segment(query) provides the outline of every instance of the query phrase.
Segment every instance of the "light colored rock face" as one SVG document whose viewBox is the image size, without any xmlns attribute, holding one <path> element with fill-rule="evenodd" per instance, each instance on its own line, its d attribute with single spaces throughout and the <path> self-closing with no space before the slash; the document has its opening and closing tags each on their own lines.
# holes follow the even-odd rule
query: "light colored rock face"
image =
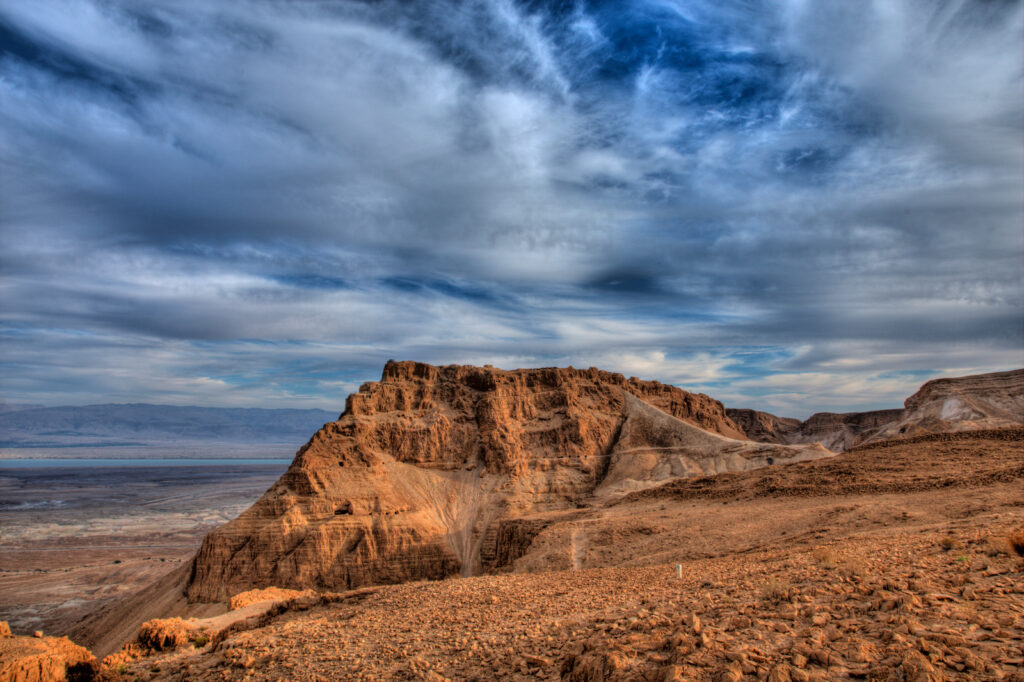
<svg viewBox="0 0 1024 682">
<path fill-rule="evenodd" d="M 500 566 L 522 552 L 515 546 L 530 542 L 523 529 L 503 523 L 530 513 L 577 509 L 614 495 L 684 476 L 746 469 L 775 462 L 831 455 L 820 446 L 790 447 L 738 441 L 743 436 L 717 400 L 653 382 L 644 382 L 597 370 L 547 369 L 505 371 L 492 368 L 429 365 L 405 362 L 386 365 L 381 382 L 368 383 L 350 397 L 342 417 L 318 431 L 300 451 L 286 474 L 250 510 L 208 536 L 196 557 L 186 593 L 192 601 L 223 600 L 238 592 L 259 587 L 346 589 L 361 585 L 474 574 Z"/>
<path fill-rule="evenodd" d="M 924 384 L 919 391 L 905 400 L 905 408 L 900 418 L 879 431 L 871 440 L 917 436 L 932 433 L 955 432 L 1014 427 L 1024 424 L 1024 369 L 1012 371 L 934 380 Z"/>
<path fill-rule="evenodd" d="M 858 445 L 930 434 L 1016 427 L 1024 422 L 1024 369 L 1005 372 L 933 380 L 924 384 L 919 391 L 905 401 L 905 408 L 845 414 L 817 413 L 804 422 L 747 409 L 727 409 L 726 413 L 748 437 L 756 441 L 790 444 L 819 442 L 832 451 L 841 452 Z"/>
</svg>

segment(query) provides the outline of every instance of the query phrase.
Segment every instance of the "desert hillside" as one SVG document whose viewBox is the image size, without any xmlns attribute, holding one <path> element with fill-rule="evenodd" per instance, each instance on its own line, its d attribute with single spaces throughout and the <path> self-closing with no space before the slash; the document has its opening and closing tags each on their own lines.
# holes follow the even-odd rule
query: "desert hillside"
<svg viewBox="0 0 1024 682">
<path fill-rule="evenodd" d="M 1000 428 L 1013 428 L 1024 424 L 1024 369 L 1010 371 L 931 380 L 927 382 L 913 395 L 906 399 L 904 408 L 838 414 L 826 412 L 816 413 L 805 421 L 777 416 L 751 409 L 727 409 L 726 413 L 747 437 L 757 441 L 787 444 L 819 442 L 830 450 L 840 452 L 860 444 L 939 433 Z"/>
<path fill-rule="evenodd" d="M 184 642 L 176 651 L 123 654 L 110 661 L 148 679 L 249 680 L 493 679 L 634 680 L 1024 680 L 1024 573 L 1009 536 L 1021 527 L 1024 477 L 1024 430 L 928 436 L 858 448 L 837 457 L 673 482 L 635 492 L 582 512 L 566 511 L 535 517 L 536 531 L 505 574 L 364 588 L 347 592 L 285 598 L 220 630 L 213 619 L 192 622 L 212 639 L 210 646 Z"/>
<path fill-rule="evenodd" d="M 148 617 L 208 614 L 210 603 L 226 601 L 233 594 L 255 588 L 345 590 L 361 586 L 507 571 L 541 527 L 535 515 L 577 514 L 621 496 L 679 478 L 738 471 L 833 455 L 819 445 L 788 446 L 747 441 L 717 400 L 670 386 L 601 371 L 553 368 L 505 371 L 489 367 L 435 366 L 410 362 L 391 362 L 384 369 L 381 381 L 367 383 L 349 398 L 342 417 L 320 429 L 298 453 L 288 471 L 252 507 L 205 538 L 189 568 L 134 599 L 105 606 L 74 627 L 70 634 L 101 655 L 120 647 Z"/>
</svg>

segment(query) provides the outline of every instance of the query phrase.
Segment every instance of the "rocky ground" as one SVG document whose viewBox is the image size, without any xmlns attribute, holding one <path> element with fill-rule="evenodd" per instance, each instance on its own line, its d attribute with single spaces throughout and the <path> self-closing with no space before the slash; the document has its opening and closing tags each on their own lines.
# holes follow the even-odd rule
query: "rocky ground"
<svg viewBox="0 0 1024 682">
<path fill-rule="evenodd" d="M 1024 561 L 1011 549 L 1008 537 L 1024 524 L 1024 444 L 1018 432 L 920 440 L 851 451 L 837 458 L 685 482 L 629 497 L 592 518 L 551 524 L 515 564 L 516 571 L 563 567 L 571 570 L 507 574 L 370 588 L 317 600 L 300 600 L 172 652 L 155 652 L 138 659 L 122 658 L 107 673 L 128 679 L 209 680 L 347 679 L 792 680 L 862 679 L 881 680 L 1024 680 Z"/>
<path fill-rule="evenodd" d="M 484 577 L 392 586 L 361 592 L 349 601 L 281 614 L 262 627 L 230 635 L 217 645 L 145 658 L 127 667 L 128 676 L 143 679 L 554 679 L 590 680 L 755 679 L 1024 679 L 1024 586 L 1021 562 L 998 545 L 1010 519 L 990 518 L 984 523 L 966 523 L 953 534 L 937 533 L 825 543 L 810 552 L 766 551 L 744 556 L 685 562 L 679 579 L 672 565 Z"/>
</svg>

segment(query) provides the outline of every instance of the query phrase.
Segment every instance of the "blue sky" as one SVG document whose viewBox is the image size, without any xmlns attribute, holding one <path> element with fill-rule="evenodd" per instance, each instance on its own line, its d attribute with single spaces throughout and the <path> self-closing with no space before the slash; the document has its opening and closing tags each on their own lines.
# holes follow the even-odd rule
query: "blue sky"
<svg viewBox="0 0 1024 682">
<path fill-rule="evenodd" d="M 35 0 L 0 5 L 0 394 L 4 401 L 55 404 L 144 401 L 182 404 L 337 408 L 362 381 L 376 379 L 387 358 L 518 367 L 559 365 L 596 366 L 709 393 L 727 403 L 790 415 L 896 406 L 927 378 L 1022 367 L 1022 259 L 1024 255 L 1024 108 L 1021 88 L 1024 11 L 1021 2 L 845 1 L 458 2 L 272 2 L 265 0 Z"/>
</svg>

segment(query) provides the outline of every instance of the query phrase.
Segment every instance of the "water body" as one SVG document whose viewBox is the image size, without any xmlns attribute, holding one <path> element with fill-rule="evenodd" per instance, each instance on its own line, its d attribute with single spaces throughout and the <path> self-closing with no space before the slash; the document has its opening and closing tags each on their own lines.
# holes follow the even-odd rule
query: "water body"
<svg viewBox="0 0 1024 682">
<path fill-rule="evenodd" d="M 237 508 L 240 504 L 251 503 L 288 468 L 290 460 L 257 460 L 223 459 L 201 460 L 78 459 L 74 460 L 0 460 L 0 512 L 30 512 L 34 523 L 48 521 L 61 523 L 86 521 L 94 513 L 104 517 L 116 514 L 135 515 L 141 510 L 197 513 Z M 78 512 L 71 518 L 51 512 L 67 512 L 73 510 Z"/>
<path fill-rule="evenodd" d="M 251 467 L 269 467 L 283 471 L 282 467 L 287 468 L 292 459 L 249 459 L 227 458 L 204 459 L 194 458 L 160 458 L 156 459 L 88 458 L 64 459 L 15 458 L 13 459 L 0 459 L 0 470 L 41 468 L 69 470 L 98 467 L 129 468 L 144 467 L 151 468 L 174 467 L 232 466 Z"/>
</svg>

